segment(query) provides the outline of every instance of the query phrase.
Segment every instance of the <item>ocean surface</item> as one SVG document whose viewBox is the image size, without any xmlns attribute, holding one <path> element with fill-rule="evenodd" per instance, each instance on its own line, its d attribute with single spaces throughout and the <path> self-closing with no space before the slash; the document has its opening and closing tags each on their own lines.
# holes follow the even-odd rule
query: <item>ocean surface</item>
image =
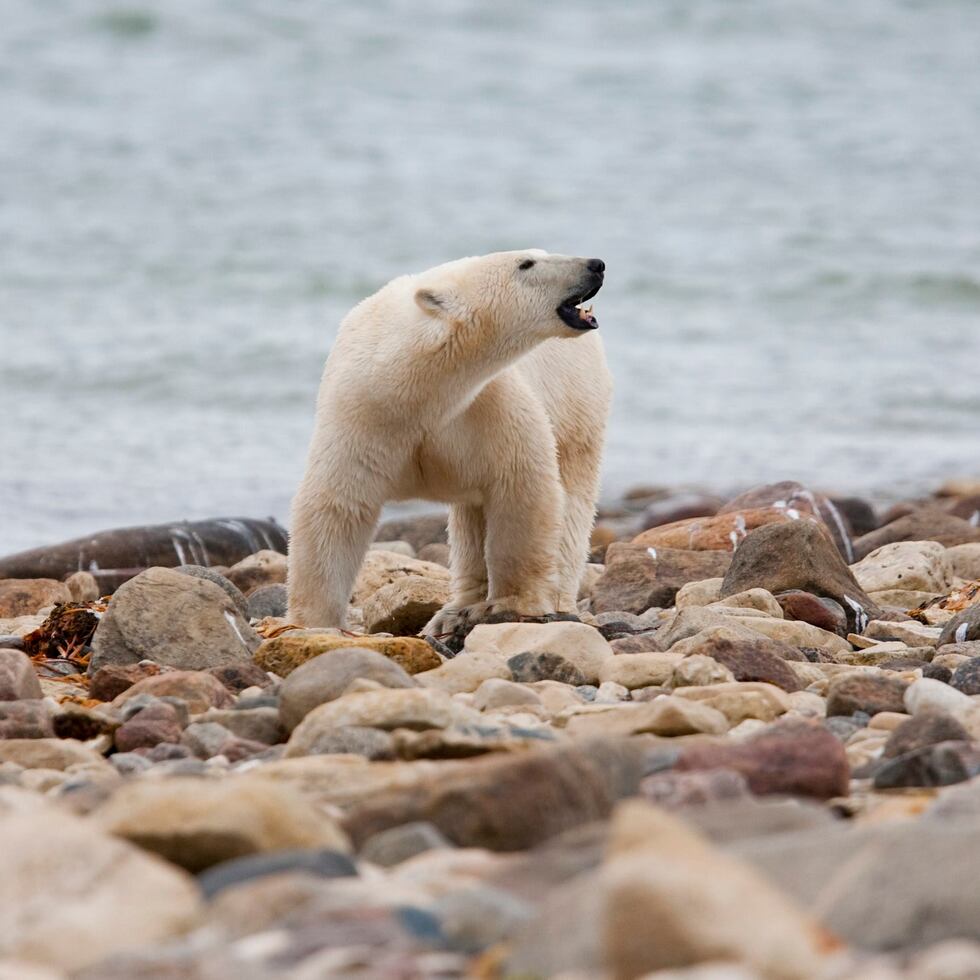
<svg viewBox="0 0 980 980">
<path fill-rule="evenodd" d="M 885 499 L 932 488 L 947 477 L 980 474 L 980 5 L 972 0 L 859 0 L 660 0 L 656 2 L 405 0 L 340 4 L 315 0 L 3 0 L 0 47 L 0 554 L 126 523 L 239 514 L 285 518 L 304 460 L 317 382 L 337 324 L 348 307 L 393 276 L 467 254 L 530 246 L 605 258 L 608 278 L 595 306 L 617 384 L 606 455 L 605 495 L 639 482 L 727 489 L 784 478 Z"/>
</svg>

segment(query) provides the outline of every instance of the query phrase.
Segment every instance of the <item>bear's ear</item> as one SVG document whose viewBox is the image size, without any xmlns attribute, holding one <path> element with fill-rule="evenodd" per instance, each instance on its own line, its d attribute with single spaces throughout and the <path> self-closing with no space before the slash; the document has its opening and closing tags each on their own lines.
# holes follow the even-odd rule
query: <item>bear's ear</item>
<svg viewBox="0 0 980 980">
<path fill-rule="evenodd" d="M 428 288 L 421 288 L 416 291 L 414 298 L 416 303 L 423 312 L 430 315 L 442 317 L 448 315 L 451 302 L 449 295 L 442 291 L 438 291 Z"/>
</svg>

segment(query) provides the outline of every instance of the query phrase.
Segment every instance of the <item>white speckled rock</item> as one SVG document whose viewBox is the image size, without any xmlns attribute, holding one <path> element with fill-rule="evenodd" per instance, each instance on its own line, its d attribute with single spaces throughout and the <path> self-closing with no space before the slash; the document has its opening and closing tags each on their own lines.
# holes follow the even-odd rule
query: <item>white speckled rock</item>
<svg viewBox="0 0 980 980">
<path fill-rule="evenodd" d="M 861 587 L 868 593 L 893 589 L 914 590 L 940 593 L 946 591 L 952 583 L 953 569 L 944 545 L 931 541 L 901 541 L 885 545 L 873 551 L 860 561 L 851 566 L 851 570 Z"/>
</svg>

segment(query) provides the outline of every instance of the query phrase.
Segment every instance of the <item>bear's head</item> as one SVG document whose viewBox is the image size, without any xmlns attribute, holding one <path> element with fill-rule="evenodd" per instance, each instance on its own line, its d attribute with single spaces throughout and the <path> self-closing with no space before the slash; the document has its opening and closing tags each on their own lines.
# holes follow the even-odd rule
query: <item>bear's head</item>
<svg viewBox="0 0 980 980">
<path fill-rule="evenodd" d="M 598 323 L 591 310 L 579 306 L 596 295 L 603 284 L 605 264 L 599 259 L 550 254 L 541 249 L 493 253 L 483 256 L 460 259 L 432 269 L 416 277 L 415 302 L 426 315 L 459 324 L 479 324 L 522 334 L 533 340 L 576 335 L 597 328 Z"/>
</svg>

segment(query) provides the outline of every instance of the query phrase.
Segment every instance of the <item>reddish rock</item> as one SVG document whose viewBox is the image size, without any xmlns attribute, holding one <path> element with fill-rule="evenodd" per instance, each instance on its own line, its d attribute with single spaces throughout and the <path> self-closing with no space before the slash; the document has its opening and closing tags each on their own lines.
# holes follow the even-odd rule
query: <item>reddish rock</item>
<svg viewBox="0 0 980 980">
<path fill-rule="evenodd" d="M 765 525 L 795 522 L 794 518 L 781 509 L 770 507 L 721 514 L 711 517 L 683 520 L 644 531 L 633 539 L 632 543 L 643 547 L 666 548 L 690 551 L 733 551 L 749 532 Z M 804 520 L 815 520 L 805 516 Z"/>
<path fill-rule="evenodd" d="M 849 563 L 852 559 L 852 548 L 847 523 L 833 503 L 826 496 L 812 491 L 795 481 L 784 481 L 755 487 L 733 499 L 719 509 L 719 514 L 734 513 L 748 509 L 769 507 L 783 511 L 791 517 L 809 516 L 821 522 L 830 535 L 842 557 Z"/>
<path fill-rule="evenodd" d="M 947 547 L 980 541 L 980 528 L 935 506 L 920 508 L 887 524 L 876 530 L 859 538 L 854 545 L 855 561 L 860 560 L 878 548 L 893 542 L 926 540 L 935 541 Z"/>
<path fill-rule="evenodd" d="M 799 520 L 756 529 L 742 542 L 734 556 L 721 588 L 723 598 L 754 588 L 763 588 L 774 594 L 792 590 L 800 590 L 833 599 L 841 605 L 848 617 L 848 629 L 860 633 L 868 619 L 877 618 L 881 611 L 860 586 L 821 525 L 812 521 Z"/>
<path fill-rule="evenodd" d="M 776 652 L 783 644 L 763 637 L 758 641 L 753 640 L 735 641 L 719 637 L 708 640 L 696 652 L 709 656 L 730 669 L 736 681 L 756 681 L 770 683 L 788 692 L 800 691 L 803 686 L 784 658 Z"/>
<path fill-rule="evenodd" d="M 250 687 L 257 687 L 266 688 L 273 682 L 267 673 L 254 663 L 241 663 L 239 664 L 229 664 L 212 668 L 207 672 L 218 680 L 230 691 L 236 694 Z"/>
<path fill-rule="evenodd" d="M 613 543 L 607 549 L 605 570 L 592 587 L 592 607 L 595 612 L 624 611 L 638 614 L 654 606 L 665 607 L 672 605 L 678 590 L 689 582 L 723 576 L 730 562 L 729 556 L 721 552 L 677 550 L 665 547 L 655 548 L 633 543 Z"/>
<path fill-rule="evenodd" d="M 144 748 L 151 748 L 161 743 L 180 743 L 182 734 L 182 728 L 178 711 L 174 706 L 163 702 L 155 702 L 138 712 L 115 731 L 114 739 L 117 751 L 126 752 Z"/>
<path fill-rule="evenodd" d="M 826 799 L 847 794 L 849 786 L 849 767 L 843 744 L 821 725 L 802 721 L 789 720 L 774 724 L 759 734 L 740 741 L 688 746 L 682 751 L 676 767 L 680 771 L 715 769 L 731 769 L 742 774 L 755 795 L 786 794 Z"/>
<path fill-rule="evenodd" d="M 824 630 L 846 637 L 848 630 L 847 617 L 840 603 L 832 599 L 819 597 L 807 592 L 794 589 L 774 595 L 783 611 L 784 617 L 788 620 L 805 622 Z"/>
<path fill-rule="evenodd" d="M 40 578 L 11 578 L 0 580 L 0 619 L 12 618 L 36 614 L 40 609 L 58 603 L 71 601 L 71 593 L 64 583 L 54 579 Z"/>
<path fill-rule="evenodd" d="M 225 707 L 233 704 L 233 699 L 227 688 L 218 680 L 209 673 L 192 671 L 174 671 L 142 679 L 112 701 L 117 708 L 139 694 L 147 694 L 157 697 L 175 697 L 185 702 L 191 715 L 201 713 L 212 707 Z"/>
<path fill-rule="evenodd" d="M 723 502 L 720 498 L 707 494 L 689 493 L 687 494 L 675 494 L 649 504 L 644 511 L 641 521 L 641 529 L 644 530 L 689 519 L 713 516 L 717 513 Z"/>
<path fill-rule="evenodd" d="M 44 697 L 31 660 L 23 652 L 12 649 L 0 649 L 0 701 L 11 701 L 23 699 L 39 699 Z"/>
<path fill-rule="evenodd" d="M 0 701 L 0 739 L 50 738 L 54 736 L 52 720 L 47 704 L 42 700 L 26 700 Z"/>
<path fill-rule="evenodd" d="M 640 785 L 640 795 L 658 805 L 670 809 L 677 809 L 689 806 L 743 798 L 750 795 L 746 780 L 740 773 L 727 769 L 710 769 L 703 771 L 680 772 L 670 771 L 656 773 L 645 778 Z"/>
<path fill-rule="evenodd" d="M 112 701 L 139 681 L 151 676 L 157 676 L 161 671 L 160 666 L 147 660 L 138 664 L 126 665 L 108 665 L 97 670 L 89 680 L 89 697 L 102 701 Z"/>
<path fill-rule="evenodd" d="M 860 710 L 870 715 L 885 711 L 905 713 L 904 697 L 908 683 L 887 673 L 856 672 L 836 676 L 831 680 L 827 694 L 826 715 L 830 717 L 839 715 L 848 716 Z"/>
</svg>

